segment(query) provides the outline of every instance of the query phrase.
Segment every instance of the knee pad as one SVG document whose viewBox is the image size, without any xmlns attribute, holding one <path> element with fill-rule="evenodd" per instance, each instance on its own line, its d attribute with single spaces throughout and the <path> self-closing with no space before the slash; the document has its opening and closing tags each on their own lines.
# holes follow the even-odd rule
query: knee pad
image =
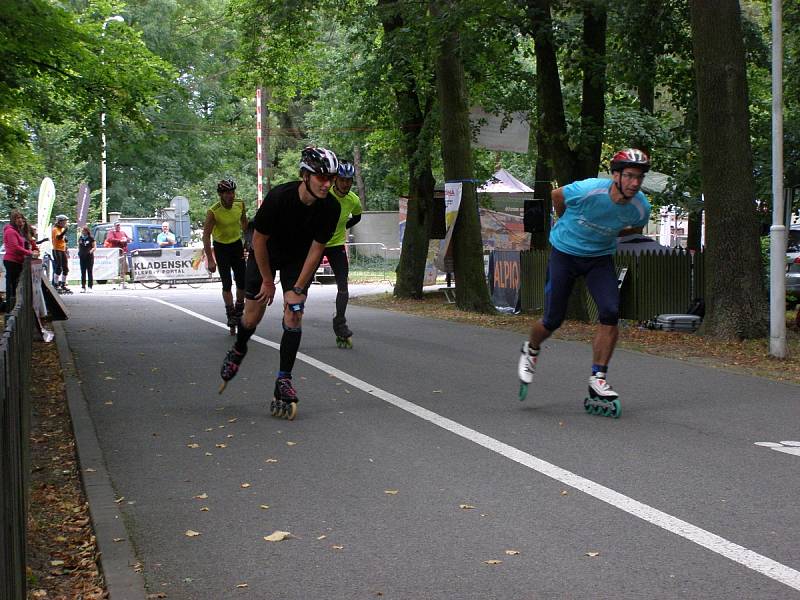
<svg viewBox="0 0 800 600">
<path fill-rule="evenodd" d="M 282 327 L 285 332 L 294 333 L 301 333 L 302 329 L 302 327 L 301 326 L 297 327 L 291 327 L 287 326 L 284 320 L 282 320 Z"/>
</svg>

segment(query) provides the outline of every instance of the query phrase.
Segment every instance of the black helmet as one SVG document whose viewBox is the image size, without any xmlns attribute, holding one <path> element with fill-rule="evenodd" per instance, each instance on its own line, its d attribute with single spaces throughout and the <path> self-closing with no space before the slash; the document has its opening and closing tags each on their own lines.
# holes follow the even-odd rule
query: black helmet
<svg viewBox="0 0 800 600">
<path fill-rule="evenodd" d="M 612 158 L 610 165 L 611 172 L 620 171 L 627 167 L 636 167 L 642 169 L 642 173 L 650 170 L 650 160 L 646 153 L 638 149 L 633 148 L 629 148 L 617 152 Z"/>
<path fill-rule="evenodd" d="M 299 168 L 312 174 L 325 175 L 336 175 L 338 170 L 339 163 L 335 154 L 331 151 L 324 148 L 317 148 L 308 146 L 302 152 Z"/>
<path fill-rule="evenodd" d="M 231 178 L 227 178 L 222 180 L 218 182 L 217 189 L 218 193 L 222 193 L 228 191 L 236 191 L 236 185 L 235 181 Z"/>
</svg>

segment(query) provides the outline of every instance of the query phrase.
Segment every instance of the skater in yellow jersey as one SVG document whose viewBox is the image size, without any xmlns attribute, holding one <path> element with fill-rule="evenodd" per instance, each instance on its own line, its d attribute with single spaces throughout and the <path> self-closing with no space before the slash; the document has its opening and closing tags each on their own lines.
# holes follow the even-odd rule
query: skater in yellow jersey
<svg viewBox="0 0 800 600">
<path fill-rule="evenodd" d="M 341 207 L 340 215 L 336 230 L 326 246 L 323 256 L 327 257 L 335 278 L 337 289 L 335 307 L 336 311 L 333 320 L 333 330 L 336 336 L 336 344 L 341 348 L 352 348 L 352 333 L 347 324 L 345 314 L 349 298 L 348 278 L 349 274 L 349 264 L 345 244 L 348 230 L 361 220 L 362 209 L 360 199 L 351 189 L 355 170 L 353 165 L 349 162 L 341 161 L 330 193 L 339 203 Z"/>
<path fill-rule="evenodd" d="M 218 267 L 222 285 L 222 295 L 225 306 L 227 321 L 231 334 L 234 335 L 244 310 L 245 276 L 246 269 L 242 236 L 247 228 L 247 216 L 244 202 L 235 199 L 236 183 L 231 179 L 222 179 L 217 186 L 219 201 L 212 205 L 207 212 L 203 230 L 203 244 L 209 272 L 214 273 Z M 231 272 L 236 285 L 236 300 L 235 305 L 232 290 L 232 281 Z"/>
</svg>

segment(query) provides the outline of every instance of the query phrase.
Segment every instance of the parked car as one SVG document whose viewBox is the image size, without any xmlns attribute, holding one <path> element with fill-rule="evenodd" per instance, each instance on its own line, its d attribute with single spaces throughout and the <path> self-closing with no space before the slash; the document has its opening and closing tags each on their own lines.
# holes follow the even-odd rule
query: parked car
<svg viewBox="0 0 800 600">
<path fill-rule="evenodd" d="M 157 237 L 161 232 L 161 225 L 157 223 L 152 223 L 120 222 L 120 229 L 125 232 L 131 241 L 128 245 L 128 253 L 132 252 L 136 250 L 159 248 L 157 241 Z M 93 233 L 98 247 L 102 247 L 108 233 L 114 226 L 114 224 L 108 223 L 94 225 Z"/>
<path fill-rule="evenodd" d="M 128 273 L 132 275 L 132 261 L 129 254 L 137 250 L 152 249 L 158 249 L 157 237 L 161 232 L 161 224 L 155 223 L 120 222 L 120 227 L 127 235 L 130 241 L 127 247 L 128 253 Z M 98 247 L 102 247 L 109 232 L 114 228 L 115 224 L 111 223 L 104 223 L 93 226 L 93 233 Z M 105 283 L 105 280 L 98 280 L 98 283 Z"/>
<path fill-rule="evenodd" d="M 787 259 L 787 267 L 785 281 L 787 296 L 792 296 L 796 299 L 789 302 L 792 307 L 800 302 L 800 224 L 791 226 L 788 232 Z"/>
</svg>

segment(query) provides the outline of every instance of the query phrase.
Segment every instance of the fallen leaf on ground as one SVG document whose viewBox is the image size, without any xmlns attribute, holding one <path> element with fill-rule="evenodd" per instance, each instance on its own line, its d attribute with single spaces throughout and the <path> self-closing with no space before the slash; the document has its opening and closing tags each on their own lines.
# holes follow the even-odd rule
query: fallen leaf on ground
<svg viewBox="0 0 800 600">
<path fill-rule="evenodd" d="M 321 535 L 316 538 L 318 540 L 322 540 L 326 539 L 327 536 L 325 535 Z"/>
<path fill-rule="evenodd" d="M 385 490 L 385 492 L 384 493 L 388 495 L 396 495 L 398 494 L 398 490 Z"/>
<path fill-rule="evenodd" d="M 288 441 L 286 442 L 287 446 L 295 446 L 296 444 L 297 443 L 292 441 Z"/>
<path fill-rule="evenodd" d="M 236 588 L 247 588 L 250 586 L 246 583 L 241 583 L 236 585 Z"/>
<path fill-rule="evenodd" d="M 600 555 L 600 552 L 588 552 L 584 554 L 589 557 L 596 557 Z"/>
<path fill-rule="evenodd" d="M 227 447 L 227 445 L 223 443 L 218 443 L 220 444 L 216 444 L 216 448 L 218 448 L 222 449 Z"/>
<path fill-rule="evenodd" d="M 260 507 L 261 509 L 266 510 L 270 508 L 270 506 L 265 504 L 261 504 Z"/>
<path fill-rule="evenodd" d="M 342 545 L 332 545 L 331 548 L 335 550 L 341 550 L 345 547 Z"/>
<path fill-rule="evenodd" d="M 475 509 L 476 507 L 472 505 L 468 504 L 460 504 L 459 507 L 460 509 L 467 510 Z"/>
<path fill-rule="evenodd" d="M 118 504 L 122 502 L 125 498 L 126 497 L 122 496 L 114 500 L 114 502 Z"/>
<path fill-rule="evenodd" d="M 521 553 L 517 550 L 510 549 L 505 551 L 505 554 L 511 556 L 516 556 L 520 554 Z"/>
<path fill-rule="evenodd" d="M 566 490 L 562 490 L 560 493 L 561 496 L 566 496 L 568 495 L 568 491 Z"/>
<path fill-rule="evenodd" d="M 239 419 L 237 418 L 232 418 L 228 420 L 228 423 L 234 423 Z"/>
<path fill-rule="evenodd" d="M 497 565 L 502 564 L 502 560 L 494 559 L 489 560 L 483 561 L 485 564 L 492 565 Z"/>
<path fill-rule="evenodd" d="M 205 452 L 205 456 L 213 456 L 213 453 L 209 452 Z"/>
<path fill-rule="evenodd" d="M 198 448 L 200 448 L 200 445 L 197 443 L 190 443 L 192 444 L 188 444 L 187 447 L 195 449 Z"/>
<path fill-rule="evenodd" d="M 85 472 L 90 473 L 92 473 L 96 472 L 96 469 L 92 468 L 87 468 L 86 467 Z"/>
<path fill-rule="evenodd" d="M 188 537 L 196 537 L 201 535 L 201 533 L 191 530 L 187 530 L 184 534 Z"/>
<path fill-rule="evenodd" d="M 442 393 L 442 390 L 433 390 L 432 393 L 438 393 L 438 394 Z"/>
<path fill-rule="evenodd" d="M 207 507 L 203 507 L 199 510 L 202 512 L 208 512 L 210 509 Z"/>
<path fill-rule="evenodd" d="M 208 498 L 208 494 L 204 492 L 200 494 L 195 496 L 194 495 L 194 499 L 206 499 Z"/>
<path fill-rule="evenodd" d="M 62 560 L 52 560 L 51 562 L 50 560 L 50 565 L 55 567 L 58 566 L 62 566 L 64 565 L 64 561 Z"/>
<path fill-rule="evenodd" d="M 249 483 L 242 483 L 240 487 L 243 488 L 250 488 L 251 486 L 251 484 Z"/>
<path fill-rule="evenodd" d="M 121 542 L 125 540 L 125 538 L 113 538 L 113 542 L 117 543 Z"/>
<path fill-rule="evenodd" d="M 269 458 L 265 460 L 266 463 L 271 464 L 278 463 L 278 460 L 273 458 Z"/>
<path fill-rule="evenodd" d="M 292 536 L 290 532 L 276 530 L 276 531 L 269 535 L 262 538 L 266 541 L 273 542 L 278 542 L 286 540 L 291 538 Z"/>
</svg>

